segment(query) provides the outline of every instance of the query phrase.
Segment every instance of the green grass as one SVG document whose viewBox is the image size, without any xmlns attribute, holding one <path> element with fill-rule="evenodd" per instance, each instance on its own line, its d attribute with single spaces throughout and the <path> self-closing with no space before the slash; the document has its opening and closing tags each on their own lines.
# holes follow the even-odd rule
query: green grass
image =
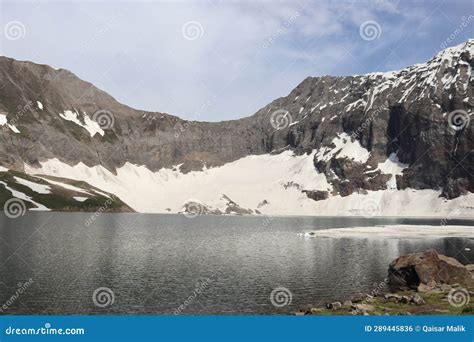
<svg viewBox="0 0 474 342">
<path fill-rule="evenodd" d="M 376 297 L 371 301 L 366 303 L 375 307 L 375 310 L 367 312 L 371 315 L 426 315 L 474 315 L 474 306 L 467 304 L 463 306 L 457 307 L 450 305 L 448 299 L 448 292 L 433 293 L 422 293 L 412 291 L 414 292 L 400 292 L 395 294 L 411 296 L 415 293 L 420 295 L 424 300 L 426 304 L 418 306 L 413 304 L 399 303 L 385 300 L 384 297 Z M 324 316 L 339 315 L 350 315 L 352 311 L 348 308 L 343 308 L 338 310 L 325 310 L 317 311 L 313 314 Z"/>
<path fill-rule="evenodd" d="M 64 179 L 60 179 L 61 182 L 68 183 L 86 191 L 91 194 L 88 199 L 82 202 L 74 199 L 73 196 L 84 196 L 84 194 L 63 188 L 57 185 L 53 185 L 42 179 L 24 174 L 24 173 L 16 171 L 10 171 L 8 172 L 0 172 L 0 180 L 6 183 L 9 187 L 22 193 L 30 197 L 33 201 L 43 205 L 52 210 L 59 211 L 95 211 L 99 210 L 107 212 L 127 212 L 132 211 L 127 205 L 118 198 L 113 196 L 110 198 L 101 194 L 93 194 L 95 188 L 84 182 L 78 181 L 69 181 Z M 22 178 L 39 184 L 48 185 L 52 192 L 48 194 L 40 194 L 35 192 L 27 186 L 17 183 L 14 177 Z M 0 208 L 3 208 L 6 201 L 12 197 L 12 193 L 0 184 Z M 30 202 L 25 200 L 25 205 L 30 208 L 35 206 Z"/>
</svg>

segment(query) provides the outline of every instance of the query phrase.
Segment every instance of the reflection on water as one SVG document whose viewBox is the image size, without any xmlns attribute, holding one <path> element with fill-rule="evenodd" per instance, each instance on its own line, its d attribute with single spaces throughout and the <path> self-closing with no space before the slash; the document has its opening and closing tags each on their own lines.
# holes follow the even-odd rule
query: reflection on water
<svg viewBox="0 0 474 342">
<path fill-rule="evenodd" d="M 474 263 L 474 239 L 457 238 L 441 239 L 335 239 L 299 238 L 296 234 L 315 229 L 381 224 L 417 223 L 438 225 L 440 220 L 424 221 L 390 220 L 354 218 L 274 217 L 236 217 L 220 216 L 189 218 L 176 215 L 102 214 L 89 227 L 84 224 L 91 217 L 91 213 L 29 213 L 24 217 L 12 220 L 0 216 L 0 305 L 8 301 L 18 288 L 31 278 L 33 282 L 18 299 L 10 303 L 6 313 L 14 314 L 172 314 L 182 304 L 179 314 L 290 314 L 300 307 L 317 304 L 328 299 L 343 298 L 360 291 L 370 292 L 375 284 L 384 280 L 389 262 L 401 254 L 433 248 L 441 253 L 455 257 L 464 263 Z M 287 307 L 275 308 L 270 301 L 270 293 L 277 287 L 285 287 L 291 291 L 293 301 Z M 110 288 L 114 295 L 114 304 L 103 309 L 93 303 L 93 292 L 100 287 Z"/>
</svg>

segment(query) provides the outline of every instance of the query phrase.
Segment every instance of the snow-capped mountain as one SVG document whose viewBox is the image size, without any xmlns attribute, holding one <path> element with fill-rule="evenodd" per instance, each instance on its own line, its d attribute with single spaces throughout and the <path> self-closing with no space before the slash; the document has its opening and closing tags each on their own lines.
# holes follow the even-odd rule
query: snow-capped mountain
<svg viewBox="0 0 474 342">
<path fill-rule="evenodd" d="M 85 182 L 96 189 L 115 195 L 133 209 L 142 212 L 176 212 L 197 210 L 202 213 L 348 215 L 401 215 L 474 216 L 474 193 L 473 126 L 470 121 L 473 104 L 474 39 L 442 51 L 428 62 L 392 72 L 342 77 L 308 77 L 287 96 L 277 99 L 245 119 L 215 123 L 187 121 L 165 113 L 139 111 L 119 103 L 109 95 L 65 70 L 56 70 L 47 66 L 0 57 L 0 166 L 0 203 L 13 195 L 9 188 L 19 190 L 18 182 L 6 176 L 15 171 L 18 178 L 36 175 L 47 182 L 46 176 Z"/>
</svg>

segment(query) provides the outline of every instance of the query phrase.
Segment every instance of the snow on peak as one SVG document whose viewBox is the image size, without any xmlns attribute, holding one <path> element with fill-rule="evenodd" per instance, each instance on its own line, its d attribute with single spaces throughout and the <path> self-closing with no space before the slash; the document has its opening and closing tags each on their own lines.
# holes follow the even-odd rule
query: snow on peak
<svg viewBox="0 0 474 342">
<path fill-rule="evenodd" d="M 437 54 L 436 55 L 434 59 L 440 58 L 441 59 L 447 59 L 458 58 L 463 52 L 467 52 L 471 55 L 473 55 L 474 53 L 474 39 L 470 39 L 465 42 L 455 46 L 451 47 L 449 47 L 441 51 Z"/>
<path fill-rule="evenodd" d="M 79 115 L 77 112 L 69 111 L 71 110 L 66 110 L 65 112 L 61 114 L 60 112 L 59 116 L 65 120 L 70 121 L 82 127 L 88 131 L 91 137 L 92 137 L 97 133 L 99 133 L 102 137 L 105 134 L 98 123 L 89 118 L 89 117 L 85 112 L 83 115 L 84 123 L 82 123 L 79 119 Z"/>
</svg>

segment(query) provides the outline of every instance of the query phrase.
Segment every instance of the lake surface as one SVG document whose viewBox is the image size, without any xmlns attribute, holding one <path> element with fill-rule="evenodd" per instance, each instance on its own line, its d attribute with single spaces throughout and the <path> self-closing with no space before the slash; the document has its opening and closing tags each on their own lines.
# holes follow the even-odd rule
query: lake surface
<svg viewBox="0 0 474 342">
<path fill-rule="evenodd" d="M 91 221 L 92 213 L 49 213 L 29 212 L 23 217 L 12 220 L 0 215 L 0 307 L 7 302 L 6 314 L 173 314 L 192 315 L 215 314 L 291 314 L 301 307 L 316 305 L 331 299 L 343 299 L 360 292 L 369 292 L 385 278 L 389 262 L 401 254 L 434 248 L 441 253 L 455 257 L 463 263 L 474 263 L 474 238 L 411 239 L 359 239 L 303 238 L 296 235 L 315 229 L 360 226 L 371 226 L 377 224 L 440 224 L 440 220 L 290 217 L 257 217 L 203 216 L 191 218 L 178 215 L 102 214 Z M 270 300 L 271 291 L 282 286 L 291 292 L 291 303 L 283 307 L 275 307 Z M 94 301 L 94 291 L 103 287 L 112 289 L 114 299 L 113 304 L 99 308 Z M 472 224 L 472 222 L 450 220 L 449 224 Z M 21 287 L 23 293 L 14 300 L 10 299 Z"/>
</svg>

